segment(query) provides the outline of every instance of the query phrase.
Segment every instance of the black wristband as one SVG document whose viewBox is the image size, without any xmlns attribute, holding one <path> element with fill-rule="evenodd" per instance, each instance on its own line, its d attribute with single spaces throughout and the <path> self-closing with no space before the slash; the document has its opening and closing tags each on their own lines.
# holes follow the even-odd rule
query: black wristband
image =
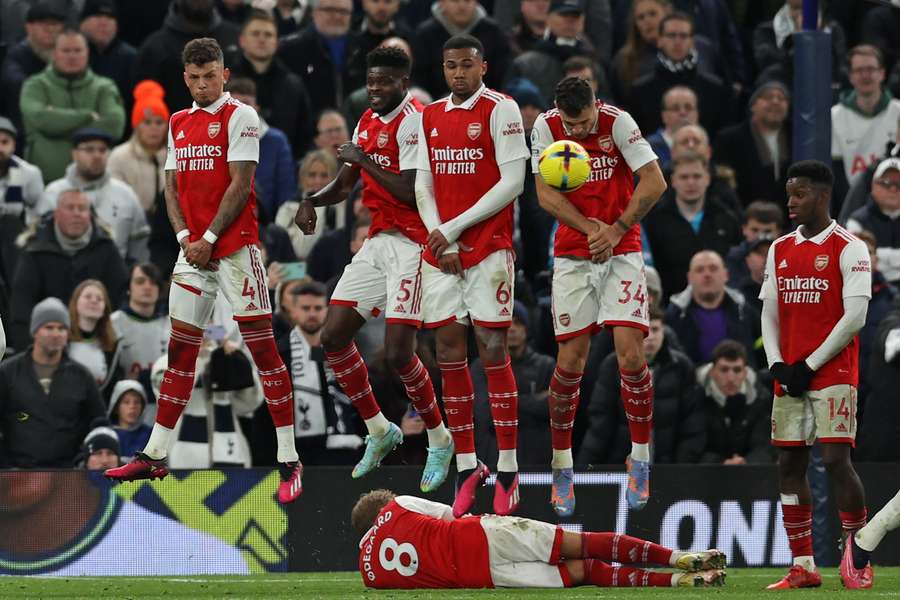
<svg viewBox="0 0 900 600">
<path fill-rule="evenodd" d="M 616 220 L 614 224 L 615 224 L 622 228 L 622 233 L 627 233 L 630 229 L 631 227 L 626 224 L 621 218 L 620 218 Z"/>
</svg>

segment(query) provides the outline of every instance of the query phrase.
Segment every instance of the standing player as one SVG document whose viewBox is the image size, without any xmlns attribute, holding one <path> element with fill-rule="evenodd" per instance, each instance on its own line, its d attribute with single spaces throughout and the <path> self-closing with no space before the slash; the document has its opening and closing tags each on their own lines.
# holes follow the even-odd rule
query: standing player
<svg viewBox="0 0 900 600">
<path fill-rule="evenodd" d="M 629 113 L 597 100 L 589 84 L 580 78 L 568 77 L 557 84 L 554 109 L 537 117 L 532 132 L 532 164 L 540 205 L 560 221 L 554 242 L 554 267 L 552 291 L 553 326 L 559 347 L 557 364 L 549 389 L 550 421 L 553 451 L 551 503 L 558 516 L 571 516 L 575 506 L 573 478 L 572 430 L 579 399 L 579 389 L 592 334 L 604 326 L 611 328 L 620 372 L 621 394 L 632 440 L 632 451 L 626 463 L 629 477 L 626 497 L 631 509 L 643 509 L 649 497 L 649 443 L 652 426 L 653 383 L 643 352 L 643 339 L 649 331 L 647 294 L 639 224 L 667 187 L 653 151 Z M 539 175 L 539 156 L 554 140 L 576 140 L 591 157 L 591 173 L 587 183 L 566 195 L 548 186 Z M 635 174 L 640 178 L 636 189 L 633 182 Z"/>
<path fill-rule="evenodd" d="M 416 331 L 421 325 L 421 257 L 427 233 L 416 210 L 414 187 L 417 145 L 422 105 L 408 93 L 411 59 L 399 48 L 376 48 L 367 55 L 367 90 L 370 107 L 361 118 L 350 142 L 339 147 L 338 158 L 345 162 L 335 179 L 319 192 L 301 202 L 294 221 L 306 235 L 315 231 L 316 207 L 342 202 L 361 176 L 363 180 L 362 199 L 373 215 L 366 242 L 345 270 L 332 295 L 322 337 L 327 358 L 341 386 L 367 424 L 366 452 L 351 474 L 356 479 L 370 472 L 403 438 L 400 428 L 384 417 L 373 394 L 366 367 L 352 339 L 368 318 L 386 309 L 385 347 L 388 361 L 402 381 L 414 407 L 426 423 L 429 442 L 428 455 L 420 486 L 423 492 L 433 491 L 445 480 L 453 452 L 453 441 L 442 420 L 430 377 L 414 351 Z"/>
<path fill-rule="evenodd" d="M 900 491 L 871 519 L 868 524 L 846 539 L 844 552 L 840 568 L 840 573 L 844 586 L 853 589 L 864 589 L 872 587 L 873 581 L 873 572 L 869 561 L 871 554 L 876 548 L 887 533 L 900 527 Z"/>
<path fill-rule="evenodd" d="M 474 444 L 473 387 L 467 364 L 467 333 L 469 321 L 474 325 L 476 344 L 485 369 L 491 411 L 499 449 L 498 472 L 493 505 L 495 514 L 511 514 L 518 506 L 517 424 L 517 389 L 507 350 L 506 333 L 511 322 L 514 280 L 512 241 L 513 202 L 523 188 L 527 150 L 519 107 L 510 98 L 485 87 L 482 80 L 488 68 L 480 41 L 467 34 L 451 37 L 443 46 L 443 71 L 452 95 L 426 106 L 422 118 L 415 189 L 419 211 L 429 233 L 422 271 L 424 288 L 423 315 L 426 327 L 437 328 L 436 349 L 443 382 L 443 396 L 448 423 L 456 446 L 457 479 L 454 514 L 458 516 L 470 511 L 477 489 L 490 472 L 476 457 Z"/>
<path fill-rule="evenodd" d="M 253 178 L 259 157 L 258 118 L 253 109 L 231 98 L 223 89 L 230 72 L 224 66 L 222 50 L 213 38 L 198 38 L 187 43 L 183 49 L 184 79 L 194 101 L 192 108 L 173 113 L 169 122 L 165 193 L 168 215 L 182 249 L 173 271 L 169 302 L 172 329 L 168 347 L 168 366 L 161 385 L 156 420 L 147 446 L 129 464 L 105 471 L 107 478 L 124 481 L 167 476 L 165 461 L 175 425 L 188 402 L 195 382 L 195 365 L 206 325 L 212 314 L 217 294 L 221 291 L 227 298 L 244 340 L 258 368 L 266 403 L 276 428 L 281 479 L 277 497 L 283 504 L 297 499 L 302 491 L 302 467 L 295 449 L 292 382 L 274 344 L 266 274 L 260 255 Z"/>
<path fill-rule="evenodd" d="M 362 495 L 352 510 L 351 523 L 358 532 L 365 532 L 359 544 L 358 567 L 366 586 L 379 589 L 446 588 L 557 588 L 590 585 L 609 587 L 697 587 L 724 585 L 726 557 L 720 551 L 681 552 L 626 535 L 612 533 L 570 532 L 548 523 L 519 517 L 490 515 L 455 518 L 450 506 L 410 496 L 396 496 L 388 490 L 381 489 Z M 624 566 L 613 566 L 604 561 L 632 564 L 651 564 L 678 568 L 680 572 L 656 572 Z"/>
<path fill-rule="evenodd" d="M 784 523 L 794 561 L 788 575 L 768 589 L 785 589 L 821 586 L 821 578 L 814 565 L 811 528 L 812 510 L 809 484 L 806 476 L 810 447 L 817 439 L 821 444 L 822 458 L 834 487 L 843 531 L 849 535 L 866 524 L 866 510 L 863 487 L 849 457 L 855 443 L 858 375 L 858 332 L 864 324 L 871 292 L 870 259 L 866 245 L 830 219 L 829 211 L 834 174 L 819 161 L 801 161 L 789 167 L 786 186 L 789 216 L 798 226 L 797 230 L 778 239 L 770 247 L 760 297 L 763 301 L 762 322 L 763 341 L 770 369 L 776 380 L 772 413 L 772 442 L 778 447 L 779 481 Z"/>
</svg>

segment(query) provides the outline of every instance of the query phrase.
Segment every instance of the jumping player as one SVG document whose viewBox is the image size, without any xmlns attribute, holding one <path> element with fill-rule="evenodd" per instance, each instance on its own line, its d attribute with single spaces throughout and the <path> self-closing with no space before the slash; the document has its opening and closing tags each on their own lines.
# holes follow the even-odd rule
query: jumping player
<svg viewBox="0 0 900 600">
<path fill-rule="evenodd" d="M 182 249 L 173 271 L 169 300 L 171 324 L 167 369 L 161 384 L 156 421 L 147 445 L 129 464 L 105 471 L 107 478 L 124 481 L 167 476 L 165 461 L 175 425 L 188 402 L 195 382 L 195 365 L 205 328 L 212 314 L 217 294 L 221 291 L 229 303 L 244 340 L 260 373 L 265 400 L 276 429 L 281 480 L 277 496 L 282 503 L 294 501 L 302 494 L 302 467 L 295 448 L 292 383 L 276 348 L 271 325 L 271 312 L 266 275 L 260 254 L 253 181 L 259 157 L 259 120 L 253 109 L 231 98 L 223 89 L 230 72 L 224 66 L 222 50 L 213 38 L 198 38 L 187 43 L 183 49 L 184 80 L 194 100 L 192 108 L 173 113 L 169 122 L 165 193 L 168 215 Z"/>
<path fill-rule="evenodd" d="M 331 184 L 301 202 L 294 221 L 304 233 L 311 234 L 316 227 L 316 207 L 344 201 L 359 178 L 363 179 L 362 199 L 373 215 L 367 239 L 344 272 L 332 295 L 322 337 L 327 359 L 341 386 L 367 424 L 366 452 L 351 474 L 356 479 L 373 470 L 403 438 L 400 428 L 384 417 L 373 394 L 365 365 L 352 338 L 368 319 L 386 309 L 385 347 L 388 361 L 402 381 L 416 411 L 425 421 L 429 443 L 428 455 L 420 486 L 423 492 L 435 490 L 445 479 L 454 451 L 452 438 L 444 425 L 428 372 L 414 352 L 416 332 L 421 325 L 422 282 L 420 266 L 427 233 L 417 211 L 414 188 L 417 149 L 422 105 L 408 93 L 411 61 L 400 48 L 376 48 L 367 55 L 367 90 L 370 108 L 362 115 L 350 142 L 340 146 L 337 157 L 345 163 Z"/>
<path fill-rule="evenodd" d="M 490 406 L 499 449 L 498 474 L 494 499 L 494 512 L 503 515 L 512 513 L 518 505 L 517 425 L 517 389 L 507 350 L 506 335 L 512 317 L 514 278 L 512 242 L 513 202 L 523 188 L 527 150 L 520 110 L 512 99 L 484 86 L 483 77 L 488 68 L 480 41 L 470 35 L 456 35 L 443 45 L 443 71 L 452 94 L 425 107 L 419 132 L 419 150 L 415 188 L 419 212 L 429 232 L 423 266 L 423 315 L 426 327 L 437 328 L 436 349 L 443 382 L 443 398 L 448 424 L 456 446 L 457 479 L 454 515 L 467 513 L 475 500 L 475 492 L 490 472 L 477 458 L 474 445 L 473 387 L 467 364 L 467 332 L 470 321 L 474 326 L 476 344 L 485 369 Z"/>
<path fill-rule="evenodd" d="M 703 587 L 724 585 L 726 557 L 720 551 L 680 552 L 630 536 L 612 533 L 574 533 L 548 523 L 519 517 L 490 515 L 455 518 L 450 506 L 410 496 L 396 496 L 388 490 L 381 489 L 362 495 L 352 510 L 351 523 L 358 532 L 365 532 L 359 544 L 359 569 L 366 586 L 379 589 L 442 588 L 556 588 L 592 585 L 607 587 Z M 624 564 L 652 564 L 677 568 L 679 572 L 658 572 L 607 564 L 614 561 Z"/>
<path fill-rule="evenodd" d="M 833 173 L 825 164 L 817 161 L 801 161 L 789 167 L 786 186 L 789 216 L 798 225 L 797 230 L 776 240 L 770 247 L 760 297 L 763 301 L 762 334 L 769 367 L 776 381 L 772 413 L 772 443 L 778 447 L 779 481 L 784 523 L 793 557 L 793 566 L 785 577 L 767 588 L 784 589 L 820 586 L 822 581 L 813 560 L 811 490 L 806 476 L 810 447 L 817 439 L 821 444 L 822 458 L 834 486 L 842 527 L 847 536 L 866 524 L 866 510 L 863 487 L 849 457 L 855 443 L 858 375 L 858 332 L 864 324 L 871 292 L 871 267 L 867 246 L 830 218 Z"/>
<path fill-rule="evenodd" d="M 649 448 L 653 409 L 653 382 L 643 351 L 643 339 L 649 331 L 647 294 L 639 224 L 667 187 L 653 151 L 629 113 L 595 99 L 591 86 L 580 78 L 568 77 L 556 85 L 555 108 L 537 117 L 532 132 L 532 164 L 540 205 L 560 222 L 554 241 L 554 267 L 552 287 L 553 326 L 559 347 L 557 365 L 550 383 L 549 406 L 553 453 L 551 504 L 558 516 L 571 516 L 575 507 L 572 448 L 572 430 L 579 399 L 579 388 L 593 333 L 604 327 L 611 328 L 620 372 L 621 396 L 632 440 L 632 451 L 626 463 L 628 471 L 627 501 L 632 509 L 643 509 L 649 497 Z M 539 175 L 539 160 L 544 149 L 557 140 L 574 140 L 584 147 L 591 159 L 591 174 L 586 185 L 566 195 L 548 186 Z M 636 188 L 633 183 L 635 174 L 640 178 Z"/>
</svg>

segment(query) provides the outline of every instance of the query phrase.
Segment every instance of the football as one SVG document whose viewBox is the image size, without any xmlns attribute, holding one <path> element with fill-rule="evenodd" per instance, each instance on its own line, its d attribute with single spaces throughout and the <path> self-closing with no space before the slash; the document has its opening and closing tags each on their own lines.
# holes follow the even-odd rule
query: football
<svg viewBox="0 0 900 600">
<path fill-rule="evenodd" d="M 588 180 L 591 171 L 589 155 L 581 145 L 571 140 L 559 140 L 549 145 L 542 153 L 539 159 L 539 171 L 542 178 L 547 185 L 562 192 L 570 192 L 579 188 Z"/>
</svg>

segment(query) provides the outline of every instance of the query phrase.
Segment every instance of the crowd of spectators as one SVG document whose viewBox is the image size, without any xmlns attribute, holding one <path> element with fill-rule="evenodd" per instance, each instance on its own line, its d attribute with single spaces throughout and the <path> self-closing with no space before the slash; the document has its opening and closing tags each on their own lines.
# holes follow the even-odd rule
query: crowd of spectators
<svg viewBox="0 0 900 600">
<path fill-rule="evenodd" d="M 587 78 L 598 97 L 631 112 L 655 151 L 671 185 L 642 226 L 652 326 L 643 346 L 656 388 L 653 457 L 654 462 L 741 464 L 772 461 L 768 441 L 771 384 L 760 339 L 759 290 L 771 240 L 792 228 L 786 217 L 785 174 L 791 158 L 794 35 L 800 30 L 801 0 L 170 0 L 0 0 L 0 311 L 9 346 L 0 366 L 0 467 L 107 467 L 129 458 L 146 440 L 166 359 L 168 278 L 179 251 L 162 196 L 168 117 L 192 103 L 182 76 L 181 49 L 193 37 L 214 37 L 225 50 L 229 92 L 260 114 L 260 160 L 256 175 L 259 221 L 280 350 L 294 383 L 297 445 L 306 464 L 352 464 L 360 457 L 364 428 L 326 365 L 320 339 L 330 290 L 365 238 L 369 217 L 356 188 L 344 204 L 320 209 L 316 233 L 304 235 L 291 223 L 299 200 L 327 184 L 337 172 L 336 148 L 348 141 L 366 104 L 365 55 L 380 44 L 400 47 L 413 58 L 412 94 L 425 104 L 448 93 L 441 68 L 441 46 L 452 35 L 469 32 L 484 44 L 488 85 L 511 95 L 521 107 L 526 135 L 538 114 L 551 107 L 555 84 L 566 75 Z M 900 460 L 891 427 L 900 416 L 895 396 L 900 364 L 900 99 L 900 8 L 845 0 L 823 1 L 818 27 L 832 38 L 832 158 L 836 179 L 833 216 L 870 245 L 874 296 L 861 338 L 859 459 Z M 204 337 L 194 392 L 169 455 L 172 467 L 273 465 L 272 423 L 262 403 L 261 384 L 225 303 L 220 301 Z M 544 465 L 551 458 L 547 393 L 556 354 L 549 307 L 554 219 L 539 209 L 533 181 L 528 181 L 516 205 L 516 303 L 508 344 L 519 392 L 519 464 Z M 618 464 L 626 458 L 628 439 L 611 339 L 603 332 L 594 337 L 577 417 L 574 449 L 578 464 Z M 365 325 L 357 340 L 385 415 L 400 425 L 408 442 L 386 462 L 422 463 L 426 431 L 385 359 L 382 319 Z M 479 455 L 492 467 L 497 454 L 481 367 L 473 361 Z M 432 335 L 422 330 L 416 350 L 441 393 Z"/>
</svg>

